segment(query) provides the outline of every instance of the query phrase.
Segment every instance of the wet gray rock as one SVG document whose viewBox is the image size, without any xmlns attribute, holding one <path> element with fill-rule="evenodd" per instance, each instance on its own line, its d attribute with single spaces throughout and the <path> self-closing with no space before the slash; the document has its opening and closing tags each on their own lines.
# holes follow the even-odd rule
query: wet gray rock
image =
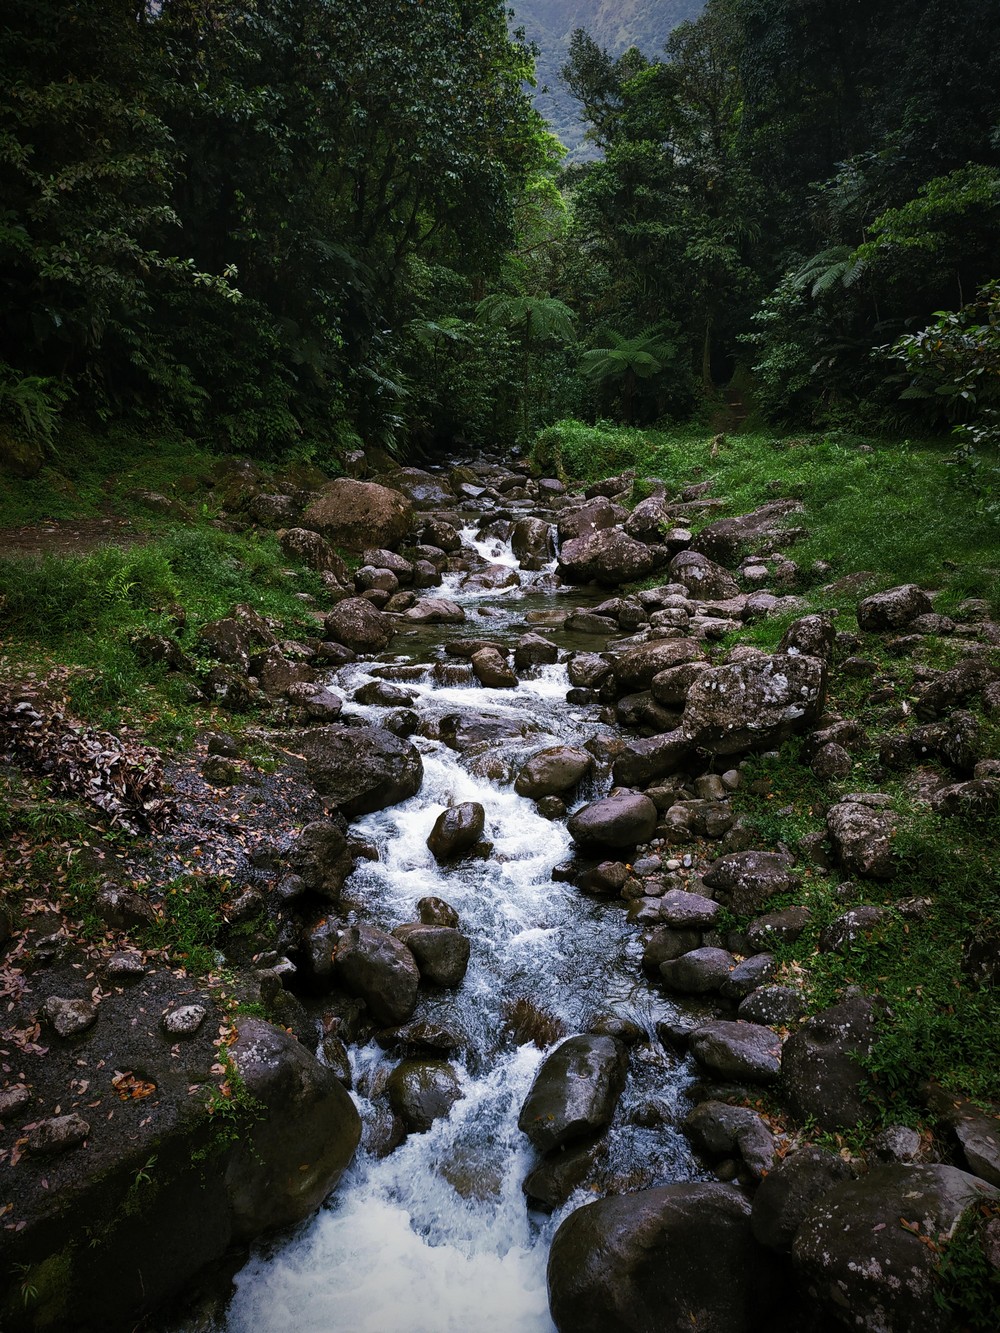
<svg viewBox="0 0 1000 1333">
<path fill-rule="evenodd" d="M 866 632 L 879 632 L 902 629 L 918 616 L 931 612 L 933 608 L 929 597 L 916 584 L 906 584 L 868 597 L 859 602 L 856 611 L 859 628 Z"/>
<path fill-rule="evenodd" d="M 468 939 L 457 928 L 419 923 L 408 923 L 395 929 L 392 934 L 404 943 L 414 957 L 423 980 L 442 987 L 453 988 L 460 986 L 465 976 L 470 956 L 470 945 Z"/>
<path fill-rule="evenodd" d="M 325 686 L 303 682 L 291 684 L 285 693 L 290 703 L 303 710 L 305 718 L 310 721 L 324 723 L 331 723 L 337 720 L 343 709 L 343 699 Z"/>
<path fill-rule="evenodd" d="M 387 648 L 395 633 L 395 625 L 391 618 L 380 611 L 368 599 L 361 597 L 349 597 L 339 602 L 325 617 L 325 632 L 331 640 L 343 644 L 356 653 L 378 653 Z"/>
<path fill-rule="evenodd" d="M 734 967 L 719 989 L 723 998 L 739 1002 L 771 979 L 776 971 L 776 961 L 770 953 L 759 953 L 745 959 Z"/>
<path fill-rule="evenodd" d="M 427 925 L 457 928 L 460 920 L 458 912 L 449 904 L 439 897 L 429 896 L 420 899 L 417 904 L 417 909 L 421 923 Z"/>
<path fill-rule="evenodd" d="M 672 960 L 663 962 L 659 969 L 661 978 L 667 990 L 681 994 L 707 994 L 719 991 L 735 965 L 735 958 L 726 950 L 710 947 L 701 947 Z"/>
<path fill-rule="evenodd" d="M 826 666 L 819 659 L 785 654 L 749 659 L 704 671 L 690 687 L 680 727 L 693 747 L 715 754 L 734 754 L 746 750 L 774 747 L 792 735 L 805 730 L 816 721 L 822 710 L 826 687 Z"/>
<path fill-rule="evenodd" d="M 691 1034 L 691 1050 L 697 1062 L 711 1073 L 726 1080 L 753 1083 L 773 1083 L 781 1074 L 782 1050 L 780 1038 L 769 1028 L 746 1022 L 718 1020 L 702 1025 Z"/>
<path fill-rule="evenodd" d="M 554 663 L 558 660 L 558 647 L 554 642 L 537 633 L 529 632 L 520 639 L 515 646 L 513 655 L 514 665 L 519 670 L 526 670 L 533 666 Z"/>
<path fill-rule="evenodd" d="M 894 860 L 892 839 L 895 826 L 894 816 L 881 804 L 870 804 L 867 796 L 863 794 L 859 797 L 848 797 L 834 805 L 827 813 L 827 830 L 837 862 L 850 873 L 878 879 L 889 879 L 899 872 Z"/>
<path fill-rule="evenodd" d="M 654 700 L 666 706 L 675 706 L 684 704 L 691 687 L 694 683 L 709 667 L 709 663 L 702 661 L 695 661 L 686 663 L 660 671 L 653 677 L 649 687 Z"/>
<path fill-rule="evenodd" d="M 791 872 L 792 858 L 786 854 L 755 851 L 728 853 L 717 859 L 703 877 L 704 884 L 713 890 L 720 902 L 729 906 L 735 914 L 742 916 L 754 914 L 773 897 L 798 887 L 798 880 Z"/>
<path fill-rule="evenodd" d="M 521 562 L 532 559 L 547 561 L 551 559 L 554 553 L 553 531 L 550 525 L 541 518 L 528 517 L 517 520 L 511 534 L 511 545 L 513 552 Z"/>
<path fill-rule="evenodd" d="M 267 1230 L 293 1225 L 313 1213 L 333 1189 L 352 1158 L 360 1138 L 361 1123 L 353 1101 L 332 1070 L 324 1066 L 289 1034 L 262 1019 L 245 1017 L 238 1020 L 238 1038 L 229 1052 L 246 1092 L 258 1107 L 253 1123 L 244 1128 L 225 1168 L 234 1238 L 246 1240 Z"/>
<path fill-rule="evenodd" d="M 460 624 L 466 621 L 466 613 L 460 605 L 445 598 L 428 597 L 420 598 L 408 609 L 403 614 L 403 619 L 407 622 L 415 624 L 432 625 Z"/>
<path fill-rule="evenodd" d="M 595 847 L 628 848 L 647 841 L 654 835 L 658 817 L 655 805 L 648 797 L 635 792 L 624 790 L 611 793 L 609 797 L 588 804 L 570 818 L 567 826 L 573 840 L 585 848 Z"/>
<path fill-rule="evenodd" d="M 783 1059 L 784 1094 L 791 1111 L 802 1121 L 812 1117 L 821 1129 L 834 1130 L 870 1121 L 874 1110 L 863 1093 L 865 1074 L 860 1060 L 870 1053 L 875 1039 L 878 1012 L 872 1001 L 862 996 L 853 996 L 809 1019 L 785 1044 Z"/>
<path fill-rule="evenodd" d="M 550 1212 L 562 1207 L 568 1200 L 575 1190 L 581 1187 L 593 1173 L 604 1153 L 604 1144 L 593 1144 L 571 1145 L 552 1155 L 543 1159 L 528 1175 L 522 1183 L 523 1192 L 533 1205 Z"/>
<path fill-rule="evenodd" d="M 348 928 L 341 936 L 335 958 L 336 978 L 348 992 L 363 999 L 377 1022 L 387 1025 L 396 1025 L 409 1019 L 415 1008 L 420 975 L 413 953 L 401 941 L 371 926 L 360 925 Z"/>
<path fill-rule="evenodd" d="M 608 1036 L 582 1035 L 568 1038 L 547 1056 L 540 1067 L 519 1115 L 518 1125 L 540 1152 L 546 1152 L 597 1133 L 609 1125 L 625 1083 L 628 1061 L 625 1049 L 619 1041 Z"/>
<path fill-rule="evenodd" d="M 504 655 L 497 648 L 485 647 L 474 653 L 471 659 L 473 672 L 481 684 L 488 688 L 516 688 L 518 684 L 517 676 L 509 666 Z"/>
<path fill-rule="evenodd" d="M 670 889 L 661 897 L 658 915 L 662 922 L 674 929 L 693 928 L 709 928 L 715 924 L 721 910 L 718 903 L 698 893 L 676 889 Z"/>
<path fill-rule="evenodd" d="M 613 764 L 613 776 L 615 785 L 643 787 L 662 778 L 669 777 L 681 770 L 692 755 L 692 746 L 680 728 L 649 737 L 629 742 L 616 757 Z"/>
<path fill-rule="evenodd" d="M 485 809 L 479 802 L 463 802 L 446 809 L 438 816 L 427 840 L 427 845 L 438 862 L 445 863 L 467 855 L 481 839 L 485 825 Z"/>
<path fill-rule="evenodd" d="M 643 958 L 643 966 L 646 970 L 658 973 L 661 964 L 669 960 L 676 959 L 700 947 L 701 943 L 701 931 L 694 929 L 680 929 L 669 927 L 657 927 L 651 933 L 644 947 Z"/>
<path fill-rule="evenodd" d="M 422 1133 L 430 1129 L 436 1120 L 447 1116 L 462 1094 L 458 1076 L 453 1066 L 443 1060 L 408 1059 L 401 1062 L 390 1074 L 386 1087 L 389 1103 L 409 1132 Z"/>
<path fill-rule="evenodd" d="M 936 1301 L 939 1236 L 949 1237 L 978 1204 L 1000 1200 L 1000 1191 L 954 1167 L 890 1165 L 876 1168 L 859 1180 L 842 1182 L 823 1195 L 801 1222 L 793 1244 L 793 1260 L 799 1276 L 826 1314 L 841 1324 L 870 1333 L 906 1328 L 907 1333 L 951 1333 L 955 1326 L 953 1315 Z M 934 1249 L 923 1242 L 928 1238 L 935 1242 Z"/>
<path fill-rule="evenodd" d="M 836 1185 L 852 1178 L 853 1174 L 850 1164 L 836 1154 L 816 1147 L 808 1146 L 799 1149 L 780 1162 L 761 1184 L 754 1197 L 751 1218 L 753 1235 L 763 1245 L 781 1254 L 790 1254 L 796 1233 L 803 1220 L 817 1202 Z"/>
<path fill-rule="evenodd" d="M 305 888 L 332 900 L 337 898 L 354 865 L 345 833 L 340 824 L 330 821 L 314 821 L 304 826 L 288 855 L 288 862 L 293 872 L 300 877 Z"/>
<path fill-rule="evenodd" d="M 333 725 L 305 731 L 297 742 L 297 749 L 305 758 L 307 775 L 318 792 L 334 801 L 348 818 L 379 810 L 409 798 L 419 790 L 423 777 L 423 767 L 420 754 L 411 743 L 377 727 Z"/>
<path fill-rule="evenodd" d="M 611 677 L 613 670 L 613 665 L 607 658 L 595 653 L 575 653 L 570 657 L 567 667 L 568 677 L 571 685 L 582 688 L 597 689 Z"/>
<path fill-rule="evenodd" d="M 575 789 L 583 778 L 591 772 L 594 766 L 593 756 L 587 751 L 577 747 L 561 745 L 542 750 L 531 756 L 519 771 L 515 784 L 518 794 L 535 799 L 551 795 L 561 795 Z"/>
<path fill-rule="evenodd" d="M 757 1113 L 748 1107 L 732 1105 L 716 1100 L 699 1103 L 686 1117 L 683 1123 L 684 1132 L 701 1152 L 714 1157 L 721 1157 L 733 1154 L 737 1149 L 737 1135 L 746 1126 L 759 1119 Z"/>
<path fill-rule="evenodd" d="M 766 1252 L 752 1239 L 749 1223 L 750 1205 L 739 1192 L 723 1184 L 692 1182 L 606 1198 L 577 1209 L 558 1227 L 547 1264 L 551 1316 L 560 1333 L 655 1333 L 692 1328 L 693 1313 L 700 1333 L 752 1333 L 766 1322 L 773 1278 Z"/>
</svg>

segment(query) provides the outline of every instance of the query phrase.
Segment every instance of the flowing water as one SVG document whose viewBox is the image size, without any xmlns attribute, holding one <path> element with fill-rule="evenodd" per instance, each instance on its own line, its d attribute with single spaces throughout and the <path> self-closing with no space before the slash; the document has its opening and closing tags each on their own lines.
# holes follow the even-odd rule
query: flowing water
<svg viewBox="0 0 1000 1333">
<path fill-rule="evenodd" d="M 604 730 L 592 712 L 567 706 L 564 666 L 539 667 L 513 691 L 451 684 L 432 668 L 440 638 L 522 633 L 525 608 L 553 605 L 537 592 L 463 590 L 456 574 L 436 593 L 464 603 L 469 617 L 465 626 L 394 641 L 411 654 L 344 667 L 332 682 L 346 696 L 387 668 L 422 661 L 422 671 L 402 673 L 425 732 L 435 735 L 441 718 L 474 715 L 492 737 L 462 755 L 436 739 L 416 738 L 426 773 L 417 797 L 358 821 L 355 829 L 378 847 L 379 861 L 360 862 L 345 891 L 361 917 L 387 929 L 416 918 L 416 900 L 436 894 L 455 907 L 472 945 L 469 971 L 459 991 L 422 992 L 416 1018 L 459 1028 L 467 1042 L 453 1059 L 463 1092 L 449 1115 L 382 1158 L 362 1149 L 327 1206 L 291 1238 L 256 1254 L 238 1276 L 225 1327 L 234 1333 L 551 1333 L 544 1272 L 551 1235 L 563 1216 L 596 1194 L 581 1190 L 553 1217 L 529 1211 L 520 1184 L 539 1159 L 517 1126 L 518 1112 L 544 1054 L 531 1044 L 516 1046 L 505 1017 L 519 997 L 529 1000 L 573 1034 L 606 1015 L 629 1020 L 649 1036 L 631 1048 L 629 1081 L 591 1182 L 601 1192 L 643 1188 L 699 1174 L 674 1123 L 689 1074 L 655 1038 L 654 1022 L 674 1010 L 642 977 L 638 936 L 621 903 L 597 902 L 550 878 L 553 867 L 571 852 L 565 825 L 541 818 L 533 801 L 517 796 L 510 779 L 527 754 L 555 742 L 580 744 Z M 447 804 L 478 800 L 486 810 L 486 835 L 494 847 L 491 858 L 438 867 L 425 843 L 434 822 Z M 353 1052 L 355 1092 L 363 1120 L 372 1121 L 393 1059 L 374 1044 Z M 477 541 L 471 528 L 463 540 L 489 562 L 517 568 L 510 548 L 497 541 Z M 375 721 L 385 710 L 348 704 L 347 709 Z M 581 802 L 601 793 L 594 783 L 578 795 Z"/>
</svg>

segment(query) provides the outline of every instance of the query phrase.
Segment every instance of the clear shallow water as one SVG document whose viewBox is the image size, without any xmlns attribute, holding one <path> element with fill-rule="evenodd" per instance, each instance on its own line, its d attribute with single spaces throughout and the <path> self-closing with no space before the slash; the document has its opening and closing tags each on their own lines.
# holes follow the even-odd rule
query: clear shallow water
<svg viewBox="0 0 1000 1333">
<path fill-rule="evenodd" d="M 629 1080 L 598 1173 L 598 1188 L 637 1189 L 698 1174 L 681 1134 L 661 1122 L 672 1118 L 689 1076 L 653 1036 L 653 1024 L 672 1007 L 647 985 L 639 967 L 640 945 L 620 903 L 598 903 L 551 879 L 551 868 L 570 853 L 565 824 L 547 821 L 510 787 L 478 774 L 476 759 L 464 758 L 439 741 L 415 737 L 426 770 L 420 794 L 398 806 L 363 818 L 356 827 L 379 848 L 379 861 L 360 863 L 345 891 L 362 916 L 387 929 L 416 917 L 416 901 L 433 893 L 455 906 L 472 946 L 469 971 L 459 991 L 423 992 L 415 1017 L 459 1027 L 468 1039 L 468 1050 L 454 1059 L 463 1094 L 448 1116 L 380 1161 L 362 1152 L 323 1211 L 288 1240 L 257 1253 L 238 1276 L 224 1328 L 239 1333 L 552 1333 L 544 1283 L 550 1237 L 565 1213 L 596 1196 L 581 1190 L 552 1218 L 528 1211 L 520 1183 L 539 1160 L 515 1122 L 543 1054 L 533 1046 L 514 1046 L 504 1015 L 518 997 L 528 998 L 573 1034 L 603 1014 L 631 1019 L 653 1038 L 631 1051 Z M 490 760 L 508 760 L 513 770 L 536 749 L 557 742 L 582 743 L 603 729 L 584 713 L 565 704 L 566 668 L 552 665 L 509 691 L 436 684 L 431 671 L 404 686 L 415 692 L 422 721 L 458 712 L 490 715 L 514 730 L 529 723 L 532 732 L 480 747 Z M 439 868 L 425 844 L 435 819 L 447 805 L 471 800 L 483 803 L 491 858 Z M 374 1045 L 352 1053 L 358 1108 L 367 1119 L 395 1061 Z M 344 667 L 334 683 L 346 696 L 369 679 L 373 662 Z M 374 722 L 384 710 L 348 705 Z M 579 799 L 600 794 L 593 784 Z"/>
</svg>

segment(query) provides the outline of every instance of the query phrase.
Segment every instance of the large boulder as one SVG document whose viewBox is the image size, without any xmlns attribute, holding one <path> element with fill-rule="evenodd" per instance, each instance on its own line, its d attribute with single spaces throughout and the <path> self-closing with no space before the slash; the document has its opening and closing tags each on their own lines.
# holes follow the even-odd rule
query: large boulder
<svg viewBox="0 0 1000 1333">
<path fill-rule="evenodd" d="M 453 806 L 447 807 L 437 818 L 427 839 L 427 845 L 438 862 L 445 863 L 459 858 L 469 853 L 481 839 L 485 825 L 485 809 L 479 802 L 463 802 Z"/>
<path fill-rule="evenodd" d="M 759 549 L 761 543 L 779 534 L 785 526 L 784 520 L 790 513 L 802 511 L 802 504 L 797 500 L 784 499 L 770 502 L 745 515 L 717 520 L 703 528 L 693 540 L 691 549 L 725 565 L 735 562 L 741 552 L 752 546 Z"/>
<path fill-rule="evenodd" d="M 702 1025 L 691 1034 L 691 1050 L 697 1062 L 712 1074 L 725 1080 L 763 1084 L 776 1082 L 780 1074 L 782 1059 L 781 1039 L 770 1028 L 742 1021 L 717 1020 Z"/>
<path fill-rule="evenodd" d="M 685 638 L 656 640 L 638 645 L 619 655 L 614 660 L 614 672 L 617 683 L 623 691 L 648 689 L 656 676 L 662 672 L 675 667 L 703 659 L 702 645 L 693 640 Z"/>
<path fill-rule="evenodd" d="M 568 822 L 568 829 L 573 840 L 585 848 L 629 848 L 648 841 L 654 834 L 658 818 L 655 804 L 647 796 L 631 791 L 623 790 L 612 793 L 609 797 L 588 804 L 574 814 Z"/>
<path fill-rule="evenodd" d="M 255 1108 L 253 1121 L 241 1134 L 225 1171 L 235 1240 L 248 1240 L 268 1230 L 297 1224 L 316 1210 L 335 1186 L 351 1160 L 360 1139 L 361 1121 L 353 1102 L 332 1070 L 321 1064 L 288 1033 L 259 1018 L 240 1018 L 237 1039 L 229 1052 L 246 1096 Z"/>
<path fill-rule="evenodd" d="M 835 1153 L 810 1145 L 799 1149 L 783 1159 L 761 1184 L 754 1197 L 751 1219 L 753 1234 L 760 1243 L 779 1253 L 790 1253 L 795 1236 L 803 1220 L 817 1202 L 835 1186 L 854 1177 L 849 1163 Z"/>
<path fill-rule="evenodd" d="M 295 527 L 279 530 L 276 535 L 279 545 L 285 555 L 300 562 L 313 569 L 332 573 L 338 581 L 346 586 L 350 580 L 348 568 L 343 560 L 320 534 L 308 528 Z"/>
<path fill-rule="evenodd" d="M 513 552 L 521 562 L 529 560 L 546 561 L 551 559 L 554 549 L 552 527 L 542 519 L 531 517 L 519 519 L 515 524 L 511 536 L 511 545 Z"/>
<path fill-rule="evenodd" d="M 668 566 L 668 574 L 671 581 L 685 586 L 693 596 L 702 601 L 722 601 L 739 596 L 739 587 L 732 575 L 724 568 L 699 552 L 685 550 L 673 557 Z"/>
<path fill-rule="evenodd" d="M 703 877 L 704 884 L 715 891 L 716 898 L 739 916 L 755 914 L 772 898 L 798 886 L 798 879 L 790 872 L 794 860 L 787 854 L 751 850 L 727 854 L 717 859 Z"/>
<path fill-rule="evenodd" d="M 564 544 L 582 537 L 586 537 L 598 531 L 608 529 L 624 521 L 627 517 L 627 511 L 604 496 L 598 496 L 586 503 L 562 512 L 558 521 L 558 533 L 559 541 Z"/>
<path fill-rule="evenodd" d="M 647 786 L 655 780 L 673 775 L 682 768 L 692 752 L 692 747 L 681 731 L 677 729 L 629 742 L 616 757 L 613 764 L 613 778 L 616 785 L 635 787 Z"/>
<path fill-rule="evenodd" d="M 325 484 L 302 516 L 301 525 L 318 532 L 335 545 L 359 552 L 371 547 L 393 550 L 407 539 L 413 522 L 413 507 L 409 499 L 399 491 L 375 483 L 338 478 Z"/>
<path fill-rule="evenodd" d="M 767 1252 L 754 1241 L 749 1224 L 750 1205 L 738 1191 L 718 1183 L 691 1182 L 602 1199 L 576 1210 L 561 1224 L 552 1242 L 548 1264 L 550 1312 L 559 1333 L 675 1333 L 696 1329 L 700 1333 L 748 1333 L 766 1326 L 772 1267 Z"/>
<path fill-rule="evenodd" d="M 609 1124 L 624 1086 L 628 1064 L 626 1050 L 614 1037 L 589 1035 L 569 1037 L 546 1057 L 539 1069 L 519 1116 L 519 1127 L 541 1153 L 596 1134 Z"/>
<path fill-rule="evenodd" d="M 369 925 L 349 927 L 340 938 L 335 955 L 335 969 L 338 982 L 349 992 L 364 1000 L 376 1021 L 386 1026 L 394 1026 L 407 1021 L 414 1011 L 420 978 L 418 966 L 411 950 L 401 941 Z"/>
<path fill-rule="evenodd" d="M 793 1113 L 801 1120 L 813 1119 L 822 1130 L 836 1130 L 870 1120 L 874 1111 L 863 1090 L 867 1078 L 860 1060 L 870 1053 L 875 1039 L 878 1014 L 872 1001 L 862 996 L 853 996 L 809 1019 L 785 1044 L 782 1063 L 785 1099 Z"/>
<path fill-rule="evenodd" d="M 336 899 L 353 868 L 353 859 L 349 850 L 346 836 L 340 825 L 331 821 L 314 821 L 304 826 L 287 857 L 291 870 L 300 877 L 305 888 L 331 899 Z"/>
<path fill-rule="evenodd" d="M 559 554 L 559 572 L 564 581 L 570 583 L 596 582 L 612 587 L 646 578 L 666 562 L 666 553 L 662 547 L 650 546 L 630 538 L 621 528 L 613 527 L 600 530 L 564 543 Z"/>
<path fill-rule="evenodd" d="M 334 725 L 307 730 L 297 742 L 297 747 L 305 759 L 307 776 L 321 795 L 331 798 L 348 818 L 379 810 L 406 800 L 419 790 L 423 779 L 423 766 L 420 754 L 409 741 L 395 736 L 383 728 Z"/>
<path fill-rule="evenodd" d="M 907 584 L 867 597 L 859 602 L 856 610 L 858 625 L 863 631 L 877 632 L 901 629 L 918 616 L 932 612 L 931 600 L 917 585 Z"/>
<path fill-rule="evenodd" d="M 821 660 L 799 655 L 777 655 L 751 658 L 704 671 L 690 686 L 680 728 L 692 746 L 713 754 L 732 754 L 751 749 L 771 748 L 797 732 L 807 729 L 821 714 L 826 688 L 826 666 Z"/>
<path fill-rule="evenodd" d="M 962 1221 L 984 1203 L 997 1204 L 1000 1191 L 957 1168 L 944 1165 L 912 1166 L 895 1164 L 876 1168 L 860 1179 L 839 1184 L 823 1195 L 802 1221 L 793 1244 L 793 1261 L 813 1300 L 838 1324 L 867 1333 L 954 1333 L 956 1317 L 935 1300 L 940 1251 L 954 1235 Z"/>
<path fill-rule="evenodd" d="M 899 872 L 894 857 L 895 820 L 890 809 L 885 808 L 890 799 L 879 793 L 848 796 L 830 808 L 827 814 L 827 830 L 838 864 L 850 873 L 877 879 L 889 879 Z"/>
<path fill-rule="evenodd" d="M 392 1072 L 386 1084 L 386 1091 L 390 1105 L 408 1132 L 423 1133 L 430 1129 L 435 1120 L 446 1117 L 454 1104 L 461 1096 L 461 1086 L 454 1067 L 444 1060 L 411 1058 L 402 1061 Z"/>
<path fill-rule="evenodd" d="M 447 479 L 415 467 L 403 467 L 392 473 L 389 478 L 395 489 L 409 499 L 416 509 L 431 509 L 448 506 L 454 503 L 455 496 L 452 487 Z"/>
<path fill-rule="evenodd" d="M 593 756 L 587 751 L 577 747 L 560 745 L 540 751 L 529 758 L 518 773 L 515 788 L 518 794 L 536 799 L 551 795 L 560 795 L 573 790 L 594 766 Z"/>
<path fill-rule="evenodd" d="M 326 617 L 325 624 L 326 634 L 332 641 L 343 644 L 354 652 L 367 653 L 378 653 L 388 647 L 396 629 L 391 618 L 376 608 L 371 601 L 362 597 L 349 597 L 338 603 Z"/>
</svg>

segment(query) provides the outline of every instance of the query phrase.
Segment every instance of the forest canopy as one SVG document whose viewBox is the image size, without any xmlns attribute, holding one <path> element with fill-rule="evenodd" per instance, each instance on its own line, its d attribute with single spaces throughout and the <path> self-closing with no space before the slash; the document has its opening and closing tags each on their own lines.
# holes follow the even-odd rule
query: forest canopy
<svg viewBox="0 0 1000 1333">
<path fill-rule="evenodd" d="M 690 417 L 727 390 L 769 421 L 898 427 L 912 421 L 981 423 L 999 395 L 996 268 L 1000 227 L 1000 10 L 975 0 L 710 0 L 700 17 L 664 34 L 661 55 L 610 54 L 582 29 L 574 33 L 564 74 L 598 158 L 563 169 L 561 147 L 530 102 L 534 52 L 493 0 L 10 0 L 2 20 L 0 124 L 0 424 L 51 441 L 61 413 L 169 422 L 222 448 L 264 455 L 317 448 L 332 457 L 358 440 L 401 449 L 436 449 L 455 441 L 509 446 L 563 415 L 646 423 Z"/>
</svg>

